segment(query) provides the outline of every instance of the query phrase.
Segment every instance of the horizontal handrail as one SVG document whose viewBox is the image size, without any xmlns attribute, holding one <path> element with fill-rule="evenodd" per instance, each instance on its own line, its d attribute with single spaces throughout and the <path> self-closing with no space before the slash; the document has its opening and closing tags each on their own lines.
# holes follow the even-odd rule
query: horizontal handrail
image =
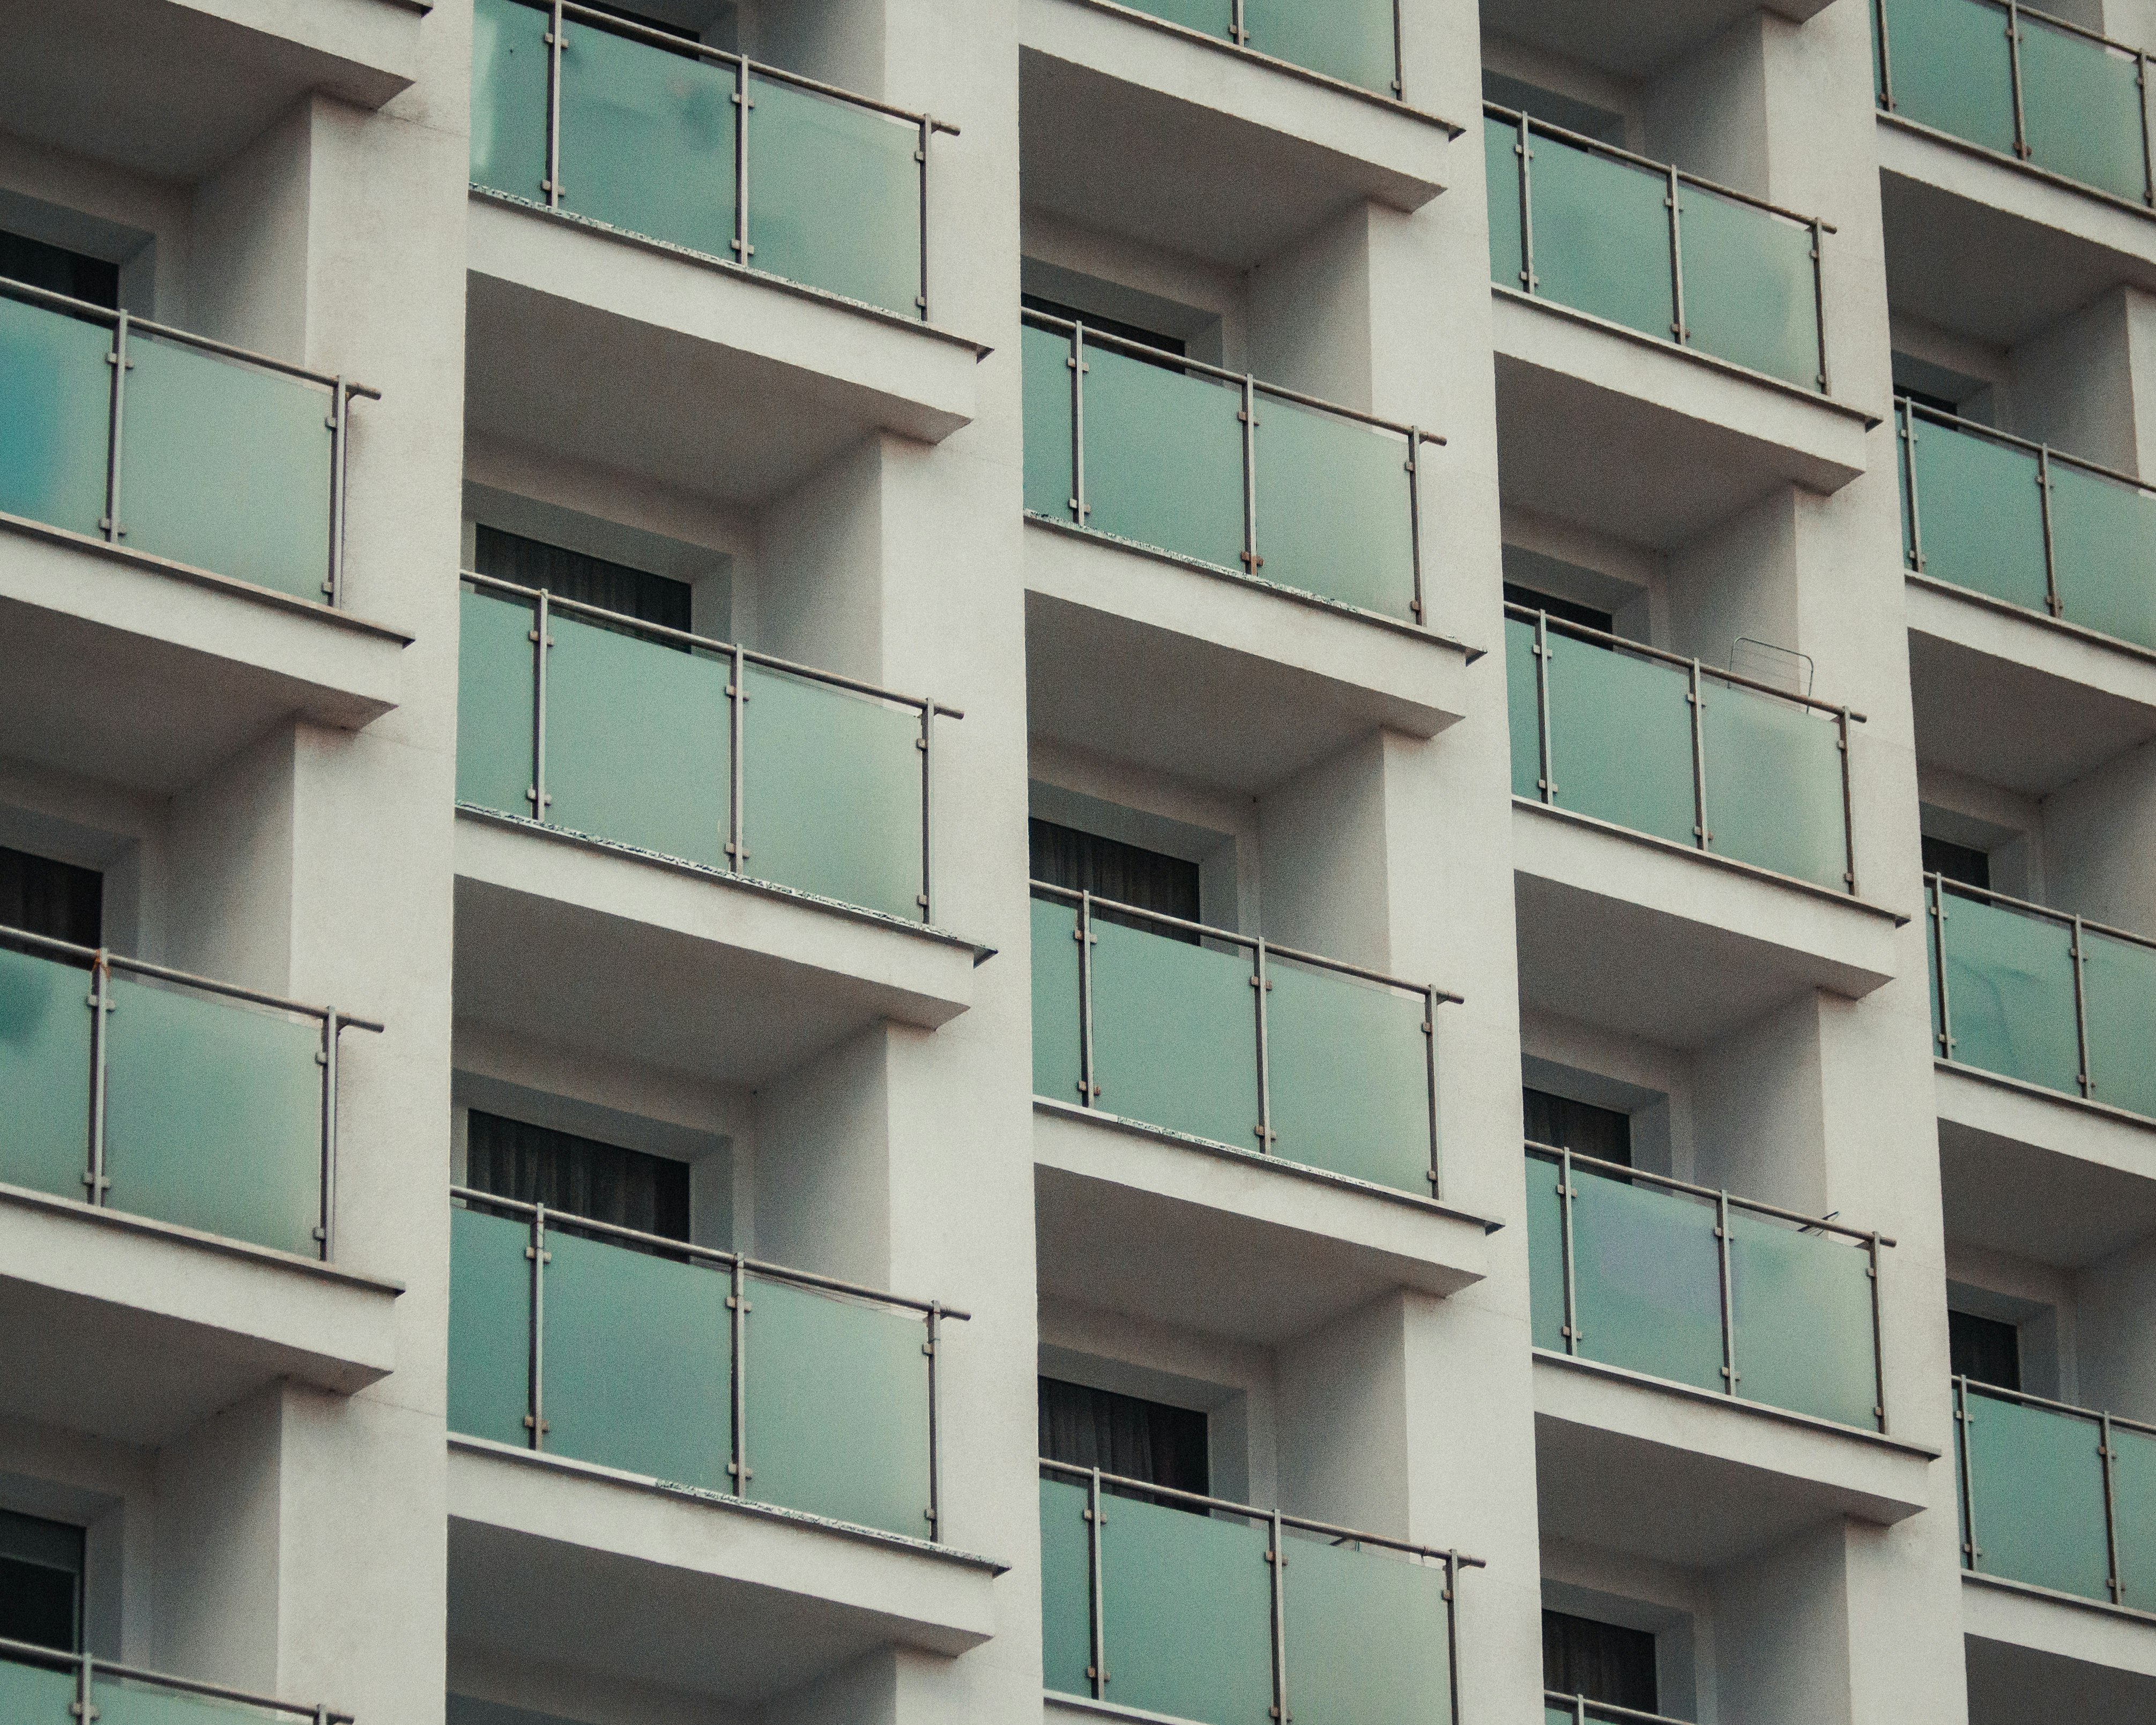
<svg viewBox="0 0 2156 1725">
<path fill-rule="evenodd" d="M 2143 51 L 2118 39 L 2110 37 L 2096 29 L 2025 4 L 2020 4 L 2011 8 L 2002 0 L 1975 0 L 1975 3 L 1986 5 L 2003 14 L 2015 12 L 2102 44 L 2138 57 Z"/>
<path fill-rule="evenodd" d="M 2138 934 L 1986 888 L 1973 886 L 1935 872 L 1927 872 L 1923 877 L 1927 883 L 1961 896 L 1989 901 L 2071 927 L 2074 927 L 2145 947 L 2156 949 L 2156 937 Z"/>
<path fill-rule="evenodd" d="M 1611 1720 L 1640 1722 L 1640 1725 L 1684 1725 L 1671 1717 L 1595 1700 L 1583 1694 L 1570 1694 L 1545 1689 L 1545 1707 L 1561 1706 L 1572 1712 L 1576 1718 L 1584 1718 L 1590 1708 L 1598 1717 Z"/>
<path fill-rule="evenodd" d="M 2156 485 L 2138 476 L 2069 453 L 2054 445 L 2034 440 L 1915 402 L 1905 395 L 1896 396 L 1897 404 L 1914 415 L 1959 431 L 2019 448 L 2030 454 L 2041 455 L 2143 490 L 2156 492 Z"/>
<path fill-rule="evenodd" d="M 1964 1374 L 1954 1374 L 1954 1380 L 1965 1393 L 2014 1401 L 2052 1411 L 2100 1422 L 2107 1420 L 2114 1425 L 2156 1437 L 2156 1424 L 2145 1423 L 2099 1409 L 2094 1409 L 1995 1385 Z"/>
<path fill-rule="evenodd" d="M 151 1684 L 180 1692 L 275 1711 L 315 1721 L 316 1725 L 357 1725 L 355 1715 L 316 1704 L 295 1703 L 225 1686 L 158 1672 L 84 1653 L 66 1652 L 32 1643 L 0 1637 L 0 1657 L 21 1662 L 33 1662 L 95 1678 L 110 1677 Z"/>
<path fill-rule="evenodd" d="M 1897 1242 L 1892 1237 L 1824 1218 L 1815 1217 L 1656 1173 L 1594 1158 L 1576 1151 L 1528 1139 L 1524 1142 L 1528 1154 L 1558 1158 L 1569 1157 L 1573 1165 L 1594 1171 L 1644 1182 L 1709 1200 L 1722 1199 L 1735 1208 L 1800 1224 L 1804 1229 L 1833 1232 L 1864 1243 L 1876 1239 L 1881 1246 L 1893 1247 Z"/>
</svg>

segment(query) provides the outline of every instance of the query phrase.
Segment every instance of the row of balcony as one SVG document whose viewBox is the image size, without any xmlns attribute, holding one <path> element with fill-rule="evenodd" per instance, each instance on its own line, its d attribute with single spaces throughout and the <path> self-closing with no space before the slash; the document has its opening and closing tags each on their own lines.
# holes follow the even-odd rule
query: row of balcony
<svg viewBox="0 0 2156 1725">
<path fill-rule="evenodd" d="M 354 1725 L 353 1716 L 321 1705 L 290 1702 L 220 1686 L 146 1671 L 134 1667 L 12 1640 L 0 1640 L 0 1714 L 13 1725 L 70 1725 L 70 1722 L 100 1720 L 106 1725 L 207 1725 L 220 1721 L 286 1720 L 322 1725 Z"/>
</svg>

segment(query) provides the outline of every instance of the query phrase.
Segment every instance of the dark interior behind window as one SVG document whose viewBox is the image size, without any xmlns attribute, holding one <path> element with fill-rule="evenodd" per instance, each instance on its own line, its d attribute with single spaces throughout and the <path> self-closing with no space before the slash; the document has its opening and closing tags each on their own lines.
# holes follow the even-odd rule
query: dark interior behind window
<svg viewBox="0 0 2156 1725">
<path fill-rule="evenodd" d="M 690 1170 L 687 1163 L 472 1109 L 469 1117 L 466 1185 L 477 1190 L 685 1242 L 690 1237 Z"/>
<path fill-rule="evenodd" d="M 1647 1712 L 1656 1712 L 1659 1702 L 1656 1664 L 1656 1637 L 1650 1633 L 1546 1609 L 1543 1613 L 1544 1686 L 1548 1691 Z"/>
<path fill-rule="evenodd" d="M 1630 1115 L 1523 1086 L 1523 1111 L 1526 1137 L 1535 1142 L 1629 1167 L 1633 1166 Z"/>
<path fill-rule="evenodd" d="M 1614 634 L 1614 614 L 1508 582 L 1503 585 L 1503 598 L 1507 603 L 1548 613 L 1553 619 L 1573 623 L 1607 634 Z"/>
<path fill-rule="evenodd" d="M 1200 874 L 1199 864 L 1034 817 L 1029 823 L 1030 878 L 1193 922 L 1201 920 Z M 1133 921 L 1132 926 L 1167 932 L 1142 921 Z"/>
<path fill-rule="evenodd" d="M 2017 1392 L 2022 1388 L 2018 1327 L 2013 1323 L 1949 1309 L 1951 1370 L 1953 1375 Z"/>
<path fill-rule="evenodd" d="M 1985 851 L 1926 834 L 1922 837 L 1922 865 L 1924 872 L 1943 875 L 1947 880 L 1985 890 L 1991 886 L 1989 855 Z"/>
<path fill-rule="evenodd" d="M 1096 331 L 1146 346 L 1179 357 L 1187 355 L 1184 340 L 1135 324 L 1098 315 L 1036 294 L 1021 294 L 1022 307 L 1068 321 L 1084 323 L 1088 331 Z"/>
<path fill-rule="evenodd" d="M 478 573 L 531 588 L 542 588 L 555 596 L 685 633 L 691 629 L 691 588 L 685 583 L 481 524 L 477 527 L 474 567 Z"/>
<path fill-rule="evenodd" d="M 111 310 L 118 309 L 118 264 L 0 229 L 0 275 Z"/>
<path fill-rule="evenodd" d="M 1044 1458 L 1185 1491 L 1204 1494 L 1209 1491 L 1207 1417 L 1204 1413 L 1043 1376 L 1039 1381 L 1040 1455 Z"/>
<path fill-rule="evenodd" d="M 83 1528 L 0 1510 L 0 1637 L 68 1652 L 80 1651 L 85 1538 Z"/>
<path fill-rule="evenodd" d="M 97 871 L 0 846 L 0 927 L 13 927 L 88 947 L 102 945 L 102 875 Z"/>
</svg>

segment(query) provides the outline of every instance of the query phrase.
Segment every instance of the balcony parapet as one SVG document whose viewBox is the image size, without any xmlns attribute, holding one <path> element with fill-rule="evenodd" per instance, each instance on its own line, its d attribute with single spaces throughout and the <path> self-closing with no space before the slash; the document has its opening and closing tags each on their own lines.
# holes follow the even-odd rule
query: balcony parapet
<svg viewBox="0 0 2156 1725">
<path fill-rule="evenodd" d="M 323 1704 L 286 1702 L 225 1686 L 152 1672 L 90 1655 L 60 1652 L 26 1642 L 0 1638 L 0 1692 L 12 1719 L 95 1720 L 104 1711 L 116 1718 L 130 1718 L 151 1710 L 145 1704 L 153 1694 L 167 1707 L 183 1709 L 188 1717 L 224 1715 L 239 1722 L 263 1717 L 311 1722 L 313 1725 L 356 1725 L 355 1716 Z M 131 1689 L 138 1697 L 131 1704 L 126 1697 Z"/>
</svg>

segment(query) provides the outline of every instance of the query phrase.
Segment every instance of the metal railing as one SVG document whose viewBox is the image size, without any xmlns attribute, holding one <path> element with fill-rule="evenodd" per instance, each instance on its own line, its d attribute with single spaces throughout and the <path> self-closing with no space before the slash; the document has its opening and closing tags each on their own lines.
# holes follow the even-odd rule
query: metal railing
<svg viewBox="0 0 2156 1725">
<path fill-rule="evenodd" d="M 1850 765 L 1850 725 L 1865 721 L 1857 711 L 1516 604 L 1506 604 L 1506 634 L 1513 794 L 1855 896 L 1858 891 Z M 1578 643 L 1577 680 L 1553 674 L 1558 637 Z"/>
<path fill-rule="evenodd" d="M 377 389 L 13 280 L 0 279 L 0 363 L 8 374 L 10 435 L 0 446 L 0 511 L 306 600 L 341 604 L 351 402 L 381 398 Z"/>
<path fill-rule="evenodd" d="M 1257 1153 L 1436 1199 L 1441 1195 L 1437 1098 L 1435 1015 L 1439 1004 L 1462 999 L 1441 988 L 1037 880 L 1032 889 L 1035 1093 L 1124 1119 Z"/>
<path fill-rule="evenodd" d="M 1537 1347 L 1840 1424 L 1887 1430 L 1879 1286 L 1879 1251 L 1896 1242 L 1878 1234 L 1530 1141 L 1528 1161 L 1554 1169 L 1555 1187 L 1530 1190 L 1531 1304 Z"/>
<path fill-rule="evenodd" d="M 381 1023 L 15 929 L 0 927 L 0 1093 L 11 1125 L 0 1145 L 0 1181 L 328 1261 L 336 1256 L 339 1037 L 345 1028 L 381 1033 Z"/>
<path fill-rule="evenodd" d="M 934 719 L 963 719 L 961 709 L 469 572 L 465 573 L 459 675 L 459 803 L 925 924 L 933 921 Z M 649 721 L 627 744 L 619 735 L 628 715 Z M 764 701 L 768 730 L 752 726 L 748 710 Z"/>
<path fill-rule="evenodd" d="M 1802 388 L 1830 393 L 1823 280 L 1824 235 L 1837 231 L 1832 224 L 1491 102 L 1483 106 L 1493 280 L 1500 286 L 1553 301 Z M 1538 181 L 1535 167 L 1540 142 L 1550 146 Z"/>
<path fill-rule="evenodd" d="M 927 177 L 931 138 L 957 126 L 567 0 L 476 0 L 472 182 L 480 187 L 925 321 L 928 317 Z"/>
<path fill-rule="evenodd" d="M 1673 1717 L 1591 1699 L 1583 1694 L 1568 1694 L 1545 1690 L 1545 1725 L 1564 1725 L 1568 1720 L 1573 1725 L 1686 1725 Z"/>
<path fill-rule="evenodd" d="M 1029 513 L 1139 544 L 1175 557 L 1426 626 L 1419 475 L 1420 447 L 1445 442 L 1440 435 L 1335 404 L 1027 308 L 1022 313 L 1026 402 L 1026 505 Z"/>
<path fill-rule="evenodd" d="M 267 1713 L 318 1725 L 356 1725 L 355 1715 L 319 1703 L 301 1705 L 224 1686 L 154 1672 L 85 1653 L 64 1652 L 22 1641 L 0 1637 L 0 1664 L 17 1668 L 3 1685 L 9 1699 L 28 1709 L 10 1717 L 27 1725 L 36 1720 L 92 1722 L 108 1711 L 116 1718 L 134 1717 L 143 1709 L 131 1709 L 119 1697 L 127 1687 L 153 1691 L 192 1701 L 228 1704 L 235 1719 Z"/>
<path fill-rule="evenodd" d="M 1887 112 L 2042 171 L 2052 177 L 2139 206 L 2156 204 L 2156 179 L 2151 174 L 2148 53 L 2078 24 L 2010 0 L 1871 0 L 1876 102 Z"/>
<path fill-rule="evenodd" d="M 1192 22 L 1194 9 L 1188 3 L 1165 5 L 1157 0 L 1091 0 L 1117 10 L 1137 13 L 1179 31 L 1225 42 L 1256 56 L 1373 93 L 1404 96 L 1401 22 L 1398 0 L 1216 0 L 1212 8 L 1218 23 L 1209 29 Z"/>
<path fill-rule="evenodd" d="M 2156 1426 L 1956 1376 L 1953 1384 L 1963 1565 L 1971 1573 L 2146 1612 L 2156 1612 Z"/>
<path fill-rule="evenodd" d="M 459 1186 L 453 1186 L 450 1428 L 457 1432 L 909 1537 L 944 1538 L 937 1373 L 944 1322 L 970 1320 L 968 1312 Z M 501 1353 L 502 1330 L 517 1332 L 516 1358 Z"/>
<path fill-rule="evenodd" d="M 1417 1712 L 1414 1725 L 1460 1724 L 1456 1592 L 1460 1570 L 1486 1566 L 1483 1559 L 1041 1458 L 1045 1681 L 1047 1689 L 1138 1710 L 1141 1717 L 1291 1719 L 1290 1692 L 1330 1697 L 1333 1705 L 1308 1704 L 1312 1716 L 1353 1717 L 1349 1699 L 1365 1683 Z M 1127 1523 L 1139 1530 L 1127 1549 L 1115 1530 Z M 1430 1623 L 1428 1635 L 1411 1633 L 1418 1616 Z M 1373 1636 L 1373 1624 L 1408 1632 Z"/>
</svg>

